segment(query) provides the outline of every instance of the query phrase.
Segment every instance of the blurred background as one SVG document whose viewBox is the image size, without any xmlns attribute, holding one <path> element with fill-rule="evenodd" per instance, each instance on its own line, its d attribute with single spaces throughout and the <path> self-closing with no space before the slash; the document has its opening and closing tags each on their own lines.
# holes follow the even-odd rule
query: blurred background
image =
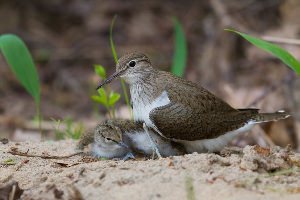
<svg viewBox="0 0 300 200">
<path fill-rule="evenodd" d="M 51 140 L 56 138 L 55 133 L 71 126 L 79 127 L 80 131 L 88 130 L 107 117 L 105 108 L 93 102 L 90 97 L 96 93 L 95 89 L 100 80 L 94 71 L 93 64 L 102 64 L 106 69 L 109 76 L 116 70 L 109 43 L 109 27 L 114 15 L 118 15 L 114 26 L 113 35 L 118 55 L 134 51 L 143 52 L 150 57 L 154 66 L 169 72 L 174 52 L 174 36 L 173 17 L 177 18 L 182 25 L 186 36 L 188 50 L 187 67 L 185 73 L 185 78 L 201 85 L 237 108 L 256 107 L 265 112 L 272 112 L 283 109 L 292 113 L 294 117 L 274 123 L 270 123 L 255 127 L 251 132 L 233 141 L 234 145 L 258 144 L 263 146 L 276 145 L 285 146 L 289 144 L 299 151 L 300 125 L 300 81 L 292 71 L 279 60 L 253 46 L 235 34 L 223 30 L 227 28 L 232 28 L 262 38 L 273 40 L 269 37 L 278 37 L 283 43 L 279 44 L 300 60 L 300 49 L 299 42 L 285 43 L 286 38 L 300 39 L 300 1 L 294 0 L 215 0 L 207 1 L 203 0 L 167 1 L 133 1 L 112 0 L 108 1 L 86 0 L 53 0 L 49 1 L 31 0 L 0 0 L 0 33 L 15 33 L 24 40 L 33 55 L 41 81 L 42 99 L 43 130 Z M 30 140 L 40 140 L 40 135 L 34 119 L 35 115 L 35 106 L 31 96 L 26 93 L 13 74 L 2 56 L 0 56 L 0 138 L 8 138 L 15 141 Z M 117 117 L 130 117 L 123 96 L 116 106 Z M 120 82 L 116 81 L 111 84 L 112 89 L 122 94 Z"/>
</svg>

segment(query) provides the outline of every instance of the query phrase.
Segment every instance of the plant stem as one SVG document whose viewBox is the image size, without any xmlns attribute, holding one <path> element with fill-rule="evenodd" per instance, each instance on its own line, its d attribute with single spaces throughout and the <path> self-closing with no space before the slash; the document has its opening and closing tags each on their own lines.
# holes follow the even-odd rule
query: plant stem
<svg viewBox="0 0 300 200">
<path fill-rule="evenodd" d="M 110 107 L 113 109 L 109 109 L 109 106 L 107 106 L 108 113 L 112 112 L 111 113 L 110 118 L 115 119 L 115 106 Z M 104 88 L 106 89 L 106 93 L 109 94 L 110 94 L 111 90 L 112 91 L 109 85 L 108 85 Z"/>
<path fill-rule="evenodd" d="M 105 106 L 109 115 L 109 118 L 112 119 L 113 119 L 113 113 L 112 115 L 111 110 L 107 104 Z"/>
<path fill-rule="evenodd" d="M 42 131 L 42 127 L 41 112 L 41 106 L 40 102 L 36 102 L 36 112 L 38 123 L 38 128 L 41 135 L 41 140 L 44 141 L 45 137 L 45 136 Z"/>
<path fill-rule="evenodd" d="M 114 120 L 115 118 L 115 106 L 113 104 L 112 109 L 112 116 Z"/>
<path fill-rule="evenodd" d="M 112 32 L 114 25 L 117 15 L 115 15 L 112 20 L 110 27 L 110 38 L 109 36 L 111 50 L 112 52 L 115 63 L 116 65 L 118 61 L 118 57 L 116 52 L 115 47 L 113 40 Z"/>
<path fill-rule="evenodd" d="M 115 63 L 116 65 L 118 62 L 118 57 L 115 49 L 115 45 L 114 45 L 112 33 L 114 25 L 117 15 L 115 15 L 112 20 L 110 27 L 110 38 L 109 36 L 111 50 L 112 52 Z M 133 118 L 131 106 L 129 100 L 128 93 L 127 95 L 127 90 L 124 80 L 121 79 L 121 84 L 124 95 L 125 101 L 128 107 L 130 113 L 131 119 Z"/>
</svg>

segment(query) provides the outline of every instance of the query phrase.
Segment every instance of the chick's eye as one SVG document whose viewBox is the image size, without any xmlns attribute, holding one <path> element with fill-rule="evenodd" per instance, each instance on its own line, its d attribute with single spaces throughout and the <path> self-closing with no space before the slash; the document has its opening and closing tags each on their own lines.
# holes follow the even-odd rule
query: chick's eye
<svg viewBox="0 0 300 200">
<path fill-rule="evenodd" d="M 134 67 L 136 64 L 136 62 L 134 61 L 130 61 L 129 64 L 130 67 Z"/>
</svg>

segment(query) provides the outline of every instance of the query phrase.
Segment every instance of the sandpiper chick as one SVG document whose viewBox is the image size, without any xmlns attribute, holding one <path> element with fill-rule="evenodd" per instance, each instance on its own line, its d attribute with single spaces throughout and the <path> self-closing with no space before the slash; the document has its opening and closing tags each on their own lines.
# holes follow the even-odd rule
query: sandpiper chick
<svg viewBox="0 0 300 200">
<path fill-rule="evenodd" d="M 82 149 L 87 145 L 92 143 L 92 148 L 91 152 L 93 156 L 97 157 L 112 158 L 121 158 L 125 160 L 129 158 L 134 158 L 134 155 L 139 154 L 143 154 L 147 156 L 153 155 L 153 150 L 152 146 L 144 129 L 142 123 L 136 123 L 129 120 L 119 120 L 108 120 L 100 124 L 95 128 L 94 132 L 88 132 L 82 136 L 77 146 L 78 149 Z M 149 133 L 158 148 L 160 152 L 163 157 L 181 155 L 185 153 L 181 145 L 177 144 L 162 137 L 156 134 L 154 134 L 152 130 L 149 130 Z"/>
</svg>

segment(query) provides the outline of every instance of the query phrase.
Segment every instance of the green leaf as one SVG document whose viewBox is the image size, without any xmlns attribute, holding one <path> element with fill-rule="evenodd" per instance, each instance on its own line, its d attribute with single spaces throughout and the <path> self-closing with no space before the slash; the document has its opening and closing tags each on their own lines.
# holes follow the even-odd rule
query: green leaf
<svg viewBox="0 0 300 200">
<path fill-rule="evenodd" d="M 179 21 L 175 18 L 173 20 L 174 25 L 175 39 L 175 49 L 173 57 L 173 62 L 171 70 L 173 74 L 178 75 L 176 76 L 182 77 L 184 74 L 186 66 L 187 52 L 187 46 L 184 32 L 182 27 Z"/>
<path fill-rule="evenodd" d="M 13 158 L 9 158 L 5 160 L 4 159 L 3 164 L 10 165 L 15 165 L 16 164 L 16 160 L 12 159 Z"/>
<path fill-rule="evenodd" d="M 101 65 L 94 65 L 95 71 L 95 73 L 103 79 L 106 79 L 106 72 L 105 68 Z"/>
<path fill-rule="evenodd" d="M 0 36 L 0 47 L 2 54 L 3 52 L 4 57 L 14 73 L 22 85 L 27 91 L 34 99 L 37 104 L 41 103 L 40 102 L 40 86 L 38 74 L 35 66 L 33 62 L 32 57 L 25 44 L 18 36 L 11 34 L 5 34 Z"/>
<path fill-rule="evenodd" d="M 101 88 L 97 90 L 98 94 L 99 95 L 94 95 L 91 97 L 93 101 L 94 100 L 96 102 L 100 103 L 105 106 L 109 105 L 108 104 L 108 101 L 106 93 L 107 92 L 103 89 L 105 88 Z"/>
<path fill-rule="evenodd" d="M 106 92 L 104 88 L 99 88 L 97 91 L 100 97 L 101 96 L 102 96 L 106 98 L 107 100 L 107 97 Z"/>
<path fill-rule="evenodd" d="M 110 26 L 110 30 L 109 37 L 111 49 L 115 63 L 117 64 L 118 60 L 118 57 L 116 52 L 115 47 L 113 40 L 113 36 L 112 34 L 115 21 L 117 17 L 117 16 L 116 14 L 113 18 L 113 19 Z"/>
<path fill-rule="evenodd" d="M 107 105 L 107 101 L 106 98 L 105 98 L 102 96 L 95 95 L 91 96 L 91 98 L 92 100 L 105 106 Z"/>
<path fill-rule="evenodd" d="M 120 98 L 121 97 L 119 93 L 111 92 L 109 98 L 108 105 L 111 106 L 115 105 L 115 104 Z"/>
<path fill-rule="evenodd" d="M 101 101 L 101 97 L 97 95 L 92 95 L 91 98 L 92 100 L 98 103 L 102 102 Z"/>
<path fill-rule="evenodd" d="M 298 60 L 294 58 L 291 54 L 284 49 L 276 45 L 265 41 L 261 39 L 256 38 L 247 34 L 243 33 L 234 30 L 228 29 L 224 29 L 227 31 L 233 32 L 241 36 L 245 39 L 251 43 L 255 46 L 265 51 L 270 53 L 279 59 L 284 63 L 290 67 L 292 69 L 300 76 L 300 64 Z"/>
</svg>

